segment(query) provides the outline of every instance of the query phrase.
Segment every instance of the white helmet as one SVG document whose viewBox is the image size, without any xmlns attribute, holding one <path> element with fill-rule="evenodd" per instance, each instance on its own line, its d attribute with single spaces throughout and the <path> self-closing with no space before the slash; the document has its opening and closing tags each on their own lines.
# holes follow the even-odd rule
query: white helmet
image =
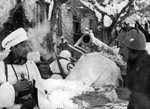
<svg viewBox="0 0 150 109">
<path fill-rule="evenodd" d="M 71 53 L 67 50 L 62 50 L 64 51 L 61 51 L 59 56 L 62 57 L 69 59 L 71 57 Z"/>
</svg>

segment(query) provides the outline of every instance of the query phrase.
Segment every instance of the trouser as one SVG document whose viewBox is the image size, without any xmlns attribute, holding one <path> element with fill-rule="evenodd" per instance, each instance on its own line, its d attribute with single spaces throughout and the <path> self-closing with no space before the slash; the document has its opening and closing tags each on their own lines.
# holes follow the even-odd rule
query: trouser
<svg viewBox="0 0 150 109">
<path fill-rule="evenodd" d="M 129 104 L 127 109 L 150 109 L 150 96 L 147 95 L 147 94 L 140 92 L 132 92 L 131 96 L 130 97 Z"/>
<path fill-rule="evenodd" d="M 19 109 L 32 109 L 37 105 L 36 101 L 32 98 L 24 99 L 20 98 L 16 98 L 15 103 L 17 104 L 21 104 L 21 108 Z"/>
</svg>

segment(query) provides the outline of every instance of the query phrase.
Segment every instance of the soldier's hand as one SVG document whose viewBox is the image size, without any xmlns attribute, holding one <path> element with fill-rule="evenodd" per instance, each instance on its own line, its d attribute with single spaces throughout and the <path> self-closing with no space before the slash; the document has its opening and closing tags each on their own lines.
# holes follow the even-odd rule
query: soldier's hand
<svg viewBox="0 0 150 109">
<path fill-rule="evenodd" d="M 125 100 L 129 100 L 131 93 L 131 91 L 127 88 L 116 88 L 116 92 L 118 96 L 119 99 Z"/>
<path fill-rule="evenodd" d="M 30 89 L 30 88 L 32 84 L 32 82 L 27 80 L 23 80 L 25 81 L 18 81 L 14 84 L 13 84 L 15 91 L 19 91 L 17 92 L 24 91 Z"/>
</svg>

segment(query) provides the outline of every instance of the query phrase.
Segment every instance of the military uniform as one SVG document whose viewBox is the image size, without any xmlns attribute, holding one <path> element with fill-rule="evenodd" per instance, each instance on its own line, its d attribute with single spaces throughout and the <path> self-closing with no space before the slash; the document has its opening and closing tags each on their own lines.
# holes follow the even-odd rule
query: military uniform
<svg viewBox="0 0 150 109">
<path fill-rule="evenodd" d="M 150 65 L 150 56 L 146 51 L 142 51 L 144 52 L 140 53 L 136 59 L 136 60 L 132 61 L 135 63 L 130 63 L 129 61 L 127 71 L 128 84 L 128 87 L 132 92 L 130 97 L 128 109 L 150 109 L 150 67 L 149 69 Z"/>
<path fill-rule="evenodd" d="M 0 108 L 7 109 L 13 109 L 13 108 L 17 109 L 18 108 L 14 107 L 16 104 L 21 105 L 21 108 L 19 109 L 32 109 L 35 107 L 36 103 L 36 101 L 33 96 L 34 88 L 33 80 L 36 80 L 37 77 L 41 78 L 39 71 L 37 67 L 33 61 L 28 61 L 27 59 L 27 55 L 29 52 L 30 51 L 29 48 L 27 41 L 28 39 L 26 31 L 22 28 L 18 28 L 18 29 L 14 31 L 5 38 L 2 42 L 2 46 L 4 49 L 9 51 L 9 53 L 7 57 L 2 61 L 0 61 Z M 34 93 L 35 96 L 38 94 Z"/>
</svg>

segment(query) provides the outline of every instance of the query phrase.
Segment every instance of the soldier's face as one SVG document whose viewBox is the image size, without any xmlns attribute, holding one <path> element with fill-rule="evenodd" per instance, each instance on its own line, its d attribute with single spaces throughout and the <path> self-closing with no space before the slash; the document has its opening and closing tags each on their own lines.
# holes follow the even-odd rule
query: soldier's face
<svg viewBox="0 0 150 109">
<path fill-rule="evenodd" d="M 28 53 L 32 50 L 30 49 L 28 41 L 25 41 L 20 43 L 16 46 L 15 47 L 14 51 L 16 55 L 23 58 L 27 58 Z"/>
<path fill-rule="evenodd" d="M 123 61 L 126 61 L 124 62 L 128 61 L 129 57 L 129 48 L 123 44 L 122 43 L 118 43 L 120 44 L 118 45 L 120 49 L 119 48 L 119 53 L 122 57 Z"/>
</svg>

